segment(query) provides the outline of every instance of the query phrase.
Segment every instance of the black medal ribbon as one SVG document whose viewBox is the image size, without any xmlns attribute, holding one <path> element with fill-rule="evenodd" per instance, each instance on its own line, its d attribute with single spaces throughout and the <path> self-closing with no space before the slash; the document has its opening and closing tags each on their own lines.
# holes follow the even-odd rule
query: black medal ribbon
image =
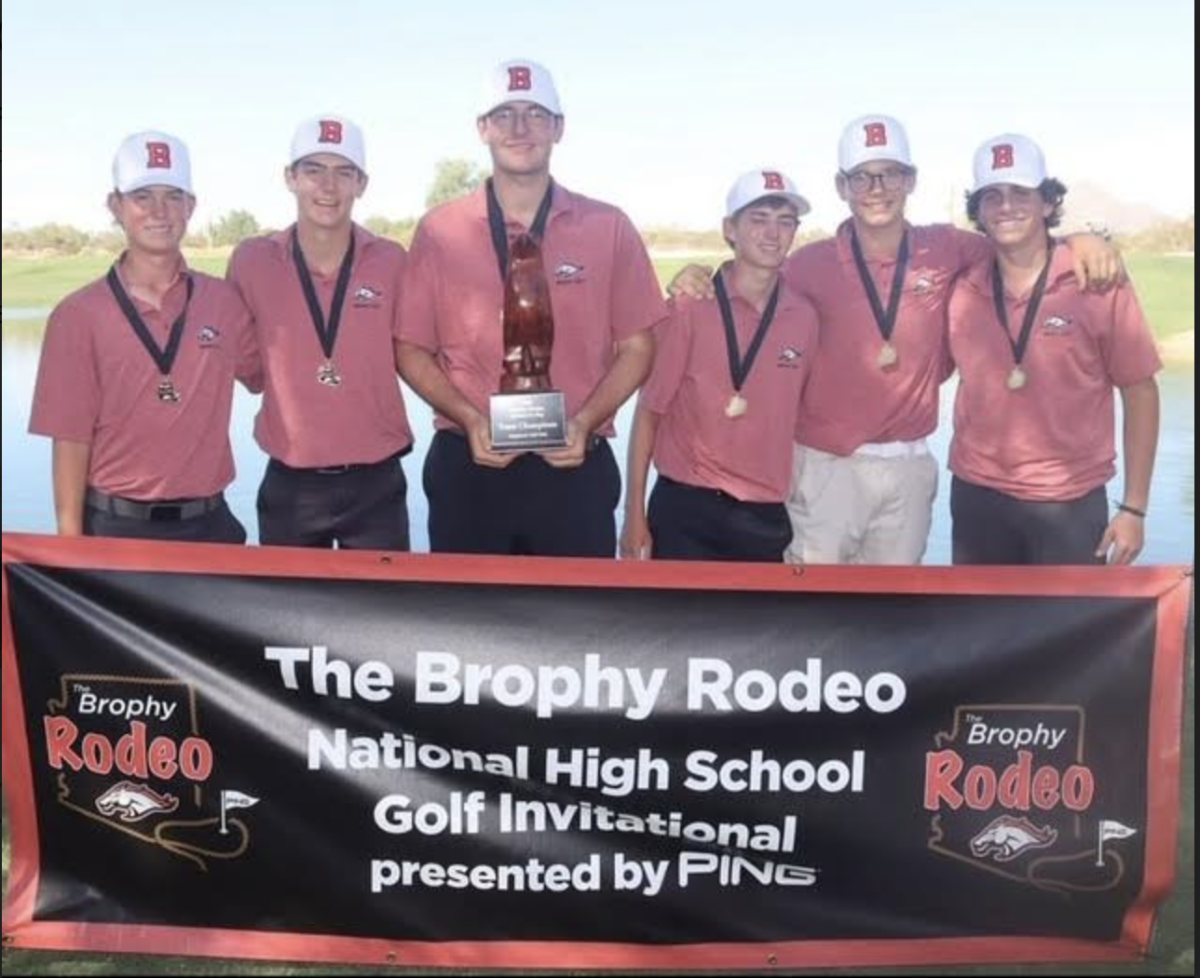
<svg viewBox="0 0 1200 978">
<path fill-rule="evenodd" d="M 733 311 L 723 280 L 723 273 L 719 270 L 715 278 L 715 290 L 724 327 L 731 379 L 735 392 L 740 392 L 748 377 L 768 332 L 775 315 L 779 297 L 780 285 L 777 281 L 765 308 L 758 326 L 744 357 L 740 354 Z"/>
<path fill-rule="evenodd" d="M 504 214 L 494 189 L 493 181 L 490 177 L 486 183 L 487 208 L 489 225 L 493 246 L 497 258 L 501 281 L 506 280 L 509 266 L 509 239 Z M 551 180 L 536 213 L 534 221 L 529 233 L 539 244 L 544 236 L 553 198 L 554 184 Z"/>
<path fill-rule="evenodd" d="M 179 350 L 186 322 L 186 317 L 194 289 L 194 281 L 190 275 L 186 275 L 186 296 L 183 308 L 171 326 L 165 348 L 160 349 L 150 331 L 124 288 L 114 264 L 107 274 L 106 281 L 125 317 L 140 341 L 155 363 L 161 375 L 165 378 L 169 377 Z"/>
<path fill-rule="evenodd" d="M 1048 246 L 1045 263 L 1035 283 L 1025 312 L 1019 337 L 1014 341 L 1009 328 L 1003 279 L 998 260 L 993 260 L 992 275 L 993 298 L 998 321 L 1012 350 L 1015 367 L 1021 367 L 1032 333 L 1032 329 L 1047 286 L 1055 242 L 1051 239 Z"/>
<path fill-rule="evenodd" d="M 331 361 L 338 332 L 343 308 L 350 280 L 355 250 L 354 236 L 352 232 L 348 248 L 340 266 L 328 319 L 322 310 L 316 289 L 298 240 L 298 233 L 294 233 L 292 240 L 292 254 L 312 320 L 326 361 Z"/>
<path fill-rule="evenodd" d="M 858 273 L 872 310 L 878 328 L 885 342 L 890 342 L 897 321 L 903 286 L 910 255 L 909 246 L 909 238 L 906 231 L 902 241 L 886 310 L 883 306 L 856 234 L 852 228 L 851 233 L 851 247 Z"/>
</svg>

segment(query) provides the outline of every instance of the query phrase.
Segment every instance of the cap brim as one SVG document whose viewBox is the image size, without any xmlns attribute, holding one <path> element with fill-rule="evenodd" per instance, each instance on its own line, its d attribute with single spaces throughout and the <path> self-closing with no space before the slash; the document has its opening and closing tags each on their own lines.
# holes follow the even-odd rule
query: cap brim
<svg viewBox="0 0 1200 978">
<path fill-rule="evenodd" d="M 125 186 L 116 188 L 119 193 L 129 193 L 152 186 L 163 186 L 179 190 L 190 195 L 194 195 L 192 188 L 181 184 L 181 182 L 164 179 L 157 175 L 146 175 L 128 182 Z"/>
<path fill-rule="evenodd" d="M 726 214 L 726 218 L 731 218 L 742 211 L 762 200 L 770 198 L 782 198 L 793 204 L 797 209 L 797 217 L 802 217 L 811 212 L 811 206 L 805 198 L 797 194 L 782 190 L 763 193 L 736 207 L 730 212 Z"/>
<path fill-rule="evenodd" d="M 1044 181 L 1044 179 L 1033 182 L 1032 178 L 1024 177 L 1010 177 L 1003 179 L 996 179 L 978 183 L 972 192 L 972 195 L 990 187 L 1007 185 L 1018 187 L 1024 189 L 1035 190 L 1039 189 Z"/>
</svg>

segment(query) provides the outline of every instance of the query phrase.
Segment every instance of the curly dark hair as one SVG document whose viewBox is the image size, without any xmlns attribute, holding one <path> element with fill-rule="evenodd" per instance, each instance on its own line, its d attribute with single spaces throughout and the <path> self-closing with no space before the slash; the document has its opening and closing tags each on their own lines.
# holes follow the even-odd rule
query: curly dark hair
<svg viewBox="0 0 1200 978">
<path fill-rule="evenodd" d="M 1046 228 L 1053 228 L 1059 225 L 1062 219 L 1064 199 L 1068 191 L 1066 186 L 1060 181 L 1054 178 L 1047 178 L 1038 186 L 1038 191 L 1044 202 L 1052 206 L 1052 211 L 1046 220 Z M 982 195 L 988 188 L 966 193 L 967 216 L 979 231 L 985 231 L 979 216 Z"/>
</svg>

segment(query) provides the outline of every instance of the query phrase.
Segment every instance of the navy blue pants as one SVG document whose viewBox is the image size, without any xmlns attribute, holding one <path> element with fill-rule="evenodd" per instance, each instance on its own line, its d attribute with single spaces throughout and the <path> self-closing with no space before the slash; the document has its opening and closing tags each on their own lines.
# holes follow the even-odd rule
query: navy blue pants
<svg viewBox="0 0 1200 978">
<path fill-rule="evenodd" d="M 1044 502 L 1021 500 L 995 490 L 975 485 L 954 476 L 951 488 L 951 499 L 953 564 L 958 565 L 1082 565 L 1103 564 L 1105 558 L 1094 556 L 1109 521 L 1104 487 L 1100 487 L 1078 499 L 1060 502 Z"/>
<path fill-rule="evenodd" d="M 615 511 L 621 492 L 620 472 L 606 439 L 596 439 L 580 468 L 556 470 L 535 454 L 525 454 L 503 469 L 484 468 L 473 461 L 467 439 L 456 432 L 440 431 L 434 437 L 425 463 L 424 486 L 429 505 L 429 533 L 432 552 L 613 558 L 616 550 Z"/>
<path fill-rule="evenodd" d="M 651 494 L 648 510 L 648 522 L 653 541 L 653 558 L 660 559 L 762 562 L 781 563 L 794 532 L 784 503 L 758 503 L 741 501 L 719 490 L 688 485 L 660 475 Z"/>
<path fill-rule="evenodd" d="M 407 485 L 399 457 L 393 456 L 377 463 L 316 469 L 295 469 L 273 459 L 268 464 L 257 498 L 260 542 L 265 545 L 352 549 L 410 550 L 409 525 L 406 503 Z"/>
</svg>

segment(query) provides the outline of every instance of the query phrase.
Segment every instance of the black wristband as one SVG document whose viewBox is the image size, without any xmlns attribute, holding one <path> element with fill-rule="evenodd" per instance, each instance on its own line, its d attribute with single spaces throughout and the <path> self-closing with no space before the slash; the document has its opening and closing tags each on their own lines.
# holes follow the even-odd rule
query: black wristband
<svg viewBox="0 0 1200 978">
<path fill-rule="evenodd" d="M 1128 505 L 1124 503 L 1118 503 L 1116 507 L 1118 511 L 1130 514 L 1141 519 L 1145 519 L 1147 515 L 1146 511 Z"/>
</svg>

